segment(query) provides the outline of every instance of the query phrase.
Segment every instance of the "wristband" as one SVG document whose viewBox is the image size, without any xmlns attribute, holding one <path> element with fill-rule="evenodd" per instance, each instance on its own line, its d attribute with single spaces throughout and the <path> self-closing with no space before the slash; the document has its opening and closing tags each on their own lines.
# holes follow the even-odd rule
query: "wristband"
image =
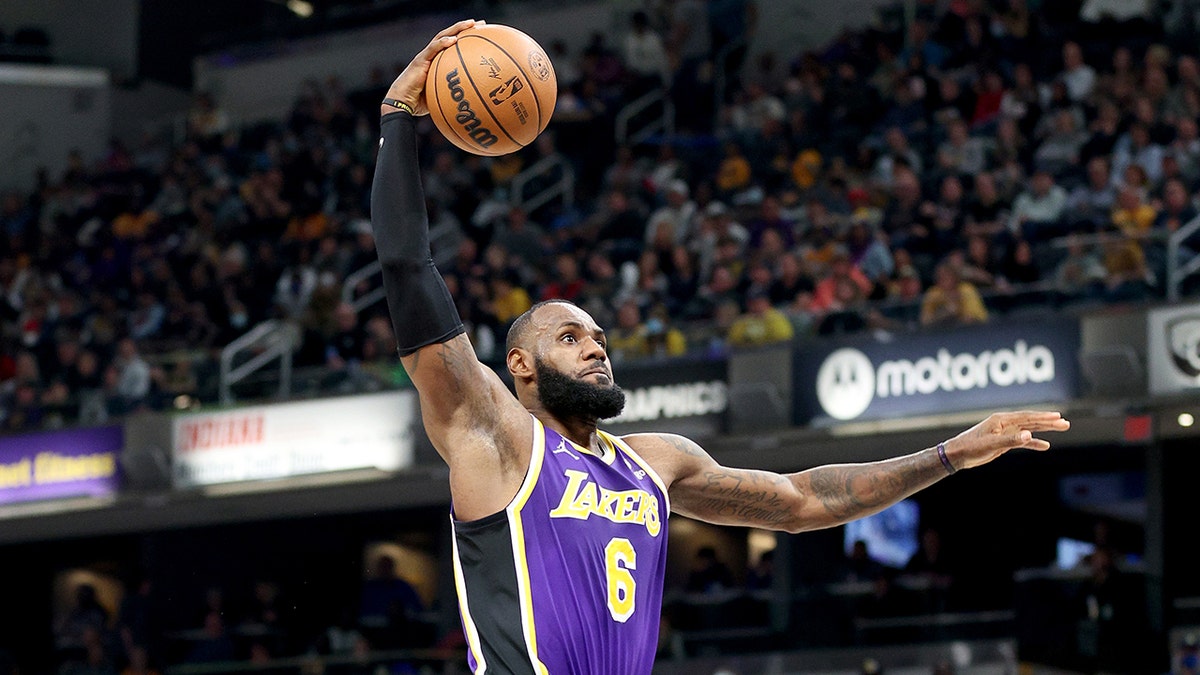
<svg viewBox="0 0 1200 675">
<path fill-rule="evenodd" d="M 957 471 L 948 459 L 945 449 L 945 443 L 943 441 L 937 445 L 937 453 L 941 462 L 947 471 L 948 475 L 952 475 Z"/>
<path fill-rule="evenodd" d="M 399 109 L 411 115 L 415 116 L 415 111 L 410 105 L 397 99 L 385 97 L 382 101 L 382 103 Z"/>
</svg>

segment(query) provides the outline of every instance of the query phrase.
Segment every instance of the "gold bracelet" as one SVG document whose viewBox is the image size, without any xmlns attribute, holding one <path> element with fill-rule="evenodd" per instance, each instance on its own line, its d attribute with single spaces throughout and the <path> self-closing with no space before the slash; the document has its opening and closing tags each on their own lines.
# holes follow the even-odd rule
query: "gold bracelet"
<svg viewBox="0 0 1200 675">
<path fill-rule="evenodd" d="M 395 98 L 384 98 L 382 101 L 383 104 L 391 106 L 408 113 L 409 114 L 415 116 L 415 110 L 408 104 Z"/>
</svg>

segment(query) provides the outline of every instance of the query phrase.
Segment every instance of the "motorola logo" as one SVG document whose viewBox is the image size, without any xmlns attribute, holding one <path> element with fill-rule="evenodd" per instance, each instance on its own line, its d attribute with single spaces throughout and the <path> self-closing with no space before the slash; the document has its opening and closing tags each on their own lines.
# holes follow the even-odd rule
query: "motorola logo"
<svg viewBox="0 0 1200 675">
<path fill-rule="evenodd" d="M 851 420 L 865 412 L 874 398 L 875 384 L 875 369 L 869 358 L 862 352 L 853 348 L 842 348 L 831 353 L 822 364 L 818 372 L 816 385 L 818 401 L 829 416 L 837 420 Z"/>
<path fill-rule="evenodd" d="M 1168 321 L 1166 326 L 1167 338 L 1167 344 L 1172 362 L 1181 373 L 1190 378 L 1200 377 L 1200 316 L 1193 315 L 1178 318 Z"/>
</svg>

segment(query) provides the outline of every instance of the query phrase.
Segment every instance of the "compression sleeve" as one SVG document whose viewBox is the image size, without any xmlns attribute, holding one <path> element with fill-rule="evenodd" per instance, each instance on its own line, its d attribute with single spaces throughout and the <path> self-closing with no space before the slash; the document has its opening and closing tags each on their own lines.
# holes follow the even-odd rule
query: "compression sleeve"
<svg viewBox="0 0 1200 675">
<path fill-rule="evenodd" d="M 381 137 L 371 195 L 371 217 L 377 252 L 382 266 L 383 282 L 400 355 L 406 356 L 426 346 L 447 341 L 465 331 L 454 302 L 432 259 L 428 234 L 428 220 L 417 160 L 415 119 L 405 111 L 384 115 L 381 121 Z"/>
</svg>

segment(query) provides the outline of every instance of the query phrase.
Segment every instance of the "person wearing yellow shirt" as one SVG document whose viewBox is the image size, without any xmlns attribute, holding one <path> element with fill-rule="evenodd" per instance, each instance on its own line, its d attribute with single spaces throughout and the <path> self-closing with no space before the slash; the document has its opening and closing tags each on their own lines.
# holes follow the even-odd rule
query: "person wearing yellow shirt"
<svg viewBox="0 0 1200 675">
<path fill-rule="evenodd" d="M 935 275 L 935 282 L 924 294 L 921 307 L 920 320 L 922 326 L 951 325 L 963 325 L 987 322 L 988 313 L 980 295 L 974 285 L 961 279 L 957 270 L 948 263 L 944 262 L 938 266 Z"/>
<path fill-rule="evenodd" d="M 752 290 L 747 297 L 746 311 L 734 321 L 729 330 L 728 341 L 731 346 L 753 346 L 790 341 L 794 335 L 794 327 L 785 314 L 771 306 L 769 296 L 764 291 Z"/>
<path fill-rule="evenodd" d="M 747 188 L 751 181 L 751 168 L 748 161 L 737 144 L 733 143 L 727 143 L 724 149 L 725 155 L 718 168 L 716 179 L 716 185 L 721 194 L 729 194 Z"/>
<path fill-rule="evenodd" d="M 1149 231 L 1157 217 L 1157 210 L 1142 200 L 1140 191 L 1132 186 L 1125 186 L 1118 192 L 1116 206 L 1112 214 L 1112 223 L 1126 235 L 1132 237 L 1139 237 Z"/>
<path fill-rule="evenodd" d="M 532 301 L 527 291 L 518 284 L 513 274 L 502 274 L 492 278 L 492 312 L 501 326 L 505 326 L 532 307 Z"/>
</svg>

